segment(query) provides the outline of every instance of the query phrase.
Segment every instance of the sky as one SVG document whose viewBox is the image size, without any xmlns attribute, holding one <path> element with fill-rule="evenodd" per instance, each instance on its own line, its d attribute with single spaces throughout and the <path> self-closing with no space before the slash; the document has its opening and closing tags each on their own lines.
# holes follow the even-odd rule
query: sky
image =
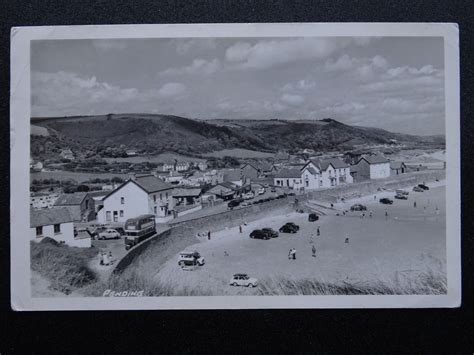
<svg viewBox="0 0 474 355">
<path fill-rule="evenodd" d="M 32 117 L 42 117 L 107 114 L 112 113 L 151 113 L 176 115 L 197 119 L 315 119 L 332 118 L 347 124 L 382 128 L 390 131 L 422 135 L 445 134 L 444 63 L 443 39 L 436 37 L 289 37 L 285 38 L 186 38 L 63 40 L 33 41 L 31 47 L 31 93 Z"/>
</svg>

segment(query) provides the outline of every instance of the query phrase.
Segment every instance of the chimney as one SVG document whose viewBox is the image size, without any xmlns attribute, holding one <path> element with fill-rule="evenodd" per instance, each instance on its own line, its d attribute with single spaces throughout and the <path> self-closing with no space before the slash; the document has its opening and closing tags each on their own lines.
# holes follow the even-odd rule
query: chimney
<svg viewBox="0 0 474 355">
<path fill-rule="evenodd" d="M 129 178 L 130 179 L 135 181 L 136 179 L 136 174 L 134 173 L 130 173 L 128 174 Z"/>
</svg>

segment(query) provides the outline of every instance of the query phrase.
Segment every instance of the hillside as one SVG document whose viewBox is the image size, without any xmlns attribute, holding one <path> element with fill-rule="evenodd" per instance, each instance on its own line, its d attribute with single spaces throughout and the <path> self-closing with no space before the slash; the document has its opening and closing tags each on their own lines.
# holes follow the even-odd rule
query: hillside
<svg viewBox="0 0 474 355">
<path fill-rule="evenodd" d="M 184 154 L 196 155 L 228 149 L 243 148 L 256 151 L 273 152 L 281 150 L 292 151 L 307 148 L 318 150 L 347 149 L 356 144 L 378 144 L 389 143 L 394 139 L 400 142 L 416 143 L 421 142 L 433 142 L 434 137 L 421 137 L 395 133 L 373 128 L 350 126 L 331 119 L 294 121 L 276 120 L 195 120 L 177 116 L 142 114 L 112 114 L 103 116 L 32 118 L 30 123 L 48 130 L 48 136 L 36 136 L 32 130 L 32 152 L 40 154 L 48 145 L 56 151 L 66 146 L 81 151 L 88 150 L 97 151 L 115 147 L 139 149 L 144 152 L 155 154 L 168 151 Z"/>
</svg>

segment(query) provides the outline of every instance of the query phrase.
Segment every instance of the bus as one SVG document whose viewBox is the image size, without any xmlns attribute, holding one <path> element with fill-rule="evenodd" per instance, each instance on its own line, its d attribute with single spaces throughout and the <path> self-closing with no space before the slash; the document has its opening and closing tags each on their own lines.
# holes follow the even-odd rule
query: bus
<svg viewBox="0 0 474 355">
<path fill-rule="evenodd" d="M 147 214 L 145 215 L 141 215 L 137 217 L 129 219 L 125 222 L 125 227 L 124 227 L 126 235 L 124 239 L 125 241 L 125 247 L 127 250 L 156 233 L 155 216 L 151 214 Z"/>
</svg>

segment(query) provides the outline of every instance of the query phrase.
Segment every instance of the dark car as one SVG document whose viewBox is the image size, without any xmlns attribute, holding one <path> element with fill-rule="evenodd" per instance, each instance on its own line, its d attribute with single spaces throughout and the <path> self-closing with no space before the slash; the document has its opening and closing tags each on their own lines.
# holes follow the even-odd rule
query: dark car
<svg viewBox="0 0 474 355">
<path fill-rule="evenodd" d="M 263 228 L 262 231 L 263 232 L 267 234 L 270 238 L 275 238 L 279 236 L 278 232 L 275 231 L 271 228 Z"/>
<path fill-rule="evenodd" d="M 418 192 L 424 192 L 424 189 L 420 188 L 422 187 L 416 186 L 414 188 L 413 186 L 413 191 Z"/>
<path fill-rule="evenodd" d="M 279 232 L 286 233 L 295 233 L 299 230 L 299 226 L 294 223 L 290 222 L 288 222 L 279 229 Z"/>
<path fill-rule="evenodd" d="M 308 216 L 308 220 L 309 222 L 313 222 L 319 220 L 319 216 L 315 213 L 310 213 Z"/>
<path fill-rule="evenodd" d="M 228 206 L 227 204 L 228 208 L 232 208 L 236 207 L 240 205 L 240 201 L 236 199 L 235 200 L 231 200 L 228 204 Z"/>
<path fill-rule="evenodd" d="M 249 236 L 253 239 L 263 239 L 265 240 L 270 239 L 270 236 L 265 232 L 261 230 L 255 230 L 251 232 Z"/>
<path fill-rule="evenodd" d="M 400 194 L 396 194 L 394 197 L 394 198 L 403 200 L 407 200 L 408 198 L 408 196 L 406 195 Z"/>
<path fill-rule="evenodd" d="M 367 207 L 361 204 L 355 204 L 350 207 L 351 212 L 352 211 L 366 211 L 367 209 Z"/>
<path fill-rule="evenodd" d="M 288 196 L 295 196 L 297 195 L 293 192 L 291 192 L 286 195 Z"/>
<path fill-rule="evenodd" d="M 419 187 L 424 190 L 429 190 L 429 187 L 427 185 L 423 184 L 418 184 L 418 188 Z"/>
<path fill-rule="evenodd" d="M 379 201 L 380 203 L 385 204 L 393 204 L 393 200 L 392 200 L 388 198 L 381 198 Z"/>
</svg>

